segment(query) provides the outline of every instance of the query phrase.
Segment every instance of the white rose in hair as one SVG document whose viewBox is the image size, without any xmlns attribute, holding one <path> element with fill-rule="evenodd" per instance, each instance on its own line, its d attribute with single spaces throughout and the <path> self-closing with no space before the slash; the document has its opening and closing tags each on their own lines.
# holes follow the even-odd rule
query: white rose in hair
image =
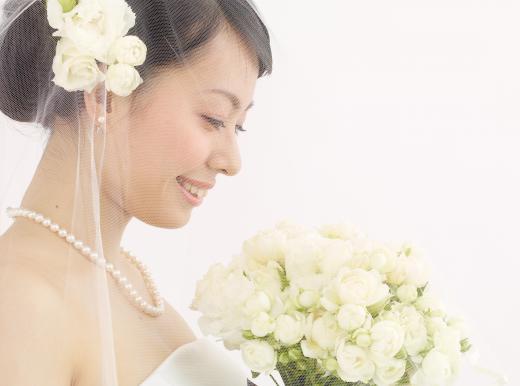
<svg viewBox="0 0 520 386">
<path fill-rule="evenodd" d="M 396 384 L 403 376 L 405 372 L 406 368 L 406 361 L 399 359 L 391 358 L 381 364 L 377 364 L 374 379 L 375 384 L 378 386 L 386 386 Z"/>
<path fill-rule="evenodd" d="M 106 89 L 120 96 L 128 96 L 134 89 L 140 85 L 143 81 L 136 69 L 128 64 L 118 63 L 109 66 L 106 75 Z"/>
<path fill-rule="evenodd" d="M 273 347 L 267 342 L 259 340 L 248 340 L 240 345 L 242 358 L 247 366 L 253 371 L 269 373 L 273 371 L 277 362 L 277 356 Z"/>
<path fill-rule="evenodd" d="M 375 364 L 370 358 L 369 352 L 365 349 L 352 344 L 347 344 L 346 339 L 342 339 L 337 346 L 336 355 L 338 366 L 337 372 L 339 377 L 346 382 L 359 382 L 359 381 L 367 383 L 374 375 L 375 371 Z"/>
<path fill-rule="evenodd" d="M 83 54 L 77 48 L 70 40 L 63 38 L 57 43 L 56 50 L 56 54 L 53 60 L 52 68 L 54 74 L 53 82 L 58 85 L 69 91 L 85 90 L 90 93 L 99 82 L 104 79 L 104 75 L 100 70 L 94 58 Z"/>
<path fill-rule="evenodd" d="M 75 43 L 80 50 L 93 56 L 99 61 L 107 63 L 107 56 L 109 49 L 116 40 L 127 33 L 129 29 L 135 25 L 135 15 L 125 0 L 80 0 L 77 6 L 62 15 L 62 23 L 58 21 L 55 4 L 52 6 L 53 12 L 50 20 L 58 30 L 53 33 L 53 36 L 67 37 Z"/>
<path fill-rule="evenodd" d="M 64 9 L 62 5 L 59 0 L 47 0 L 46 4 L 47 6 L 47 18 L 50 26 L 55 29 L 61 29 L 64 23 L 63 17 Z"/>
<path fill-rule="evenodd" d="M 131 35 L 127 35 L 116 40 L 110 50 L 107 60 L 107 64 L 112 64 L 115 62 L 127 64 L 133 66 L 137 66 L 144 63 L 146 56 L 147 48 L 143 41 L 136 36 Z"/>
</svg>

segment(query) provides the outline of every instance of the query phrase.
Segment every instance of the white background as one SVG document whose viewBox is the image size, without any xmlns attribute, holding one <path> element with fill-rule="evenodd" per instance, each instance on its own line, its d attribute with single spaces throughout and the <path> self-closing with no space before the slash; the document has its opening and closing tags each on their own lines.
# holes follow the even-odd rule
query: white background
<svg viewBox="0 0 520 386">
<path fill-rule="evenodd" d="M 258 82 L 255 103 L 240 139 L 243 170 L 233 178 L 220 177 L 202 206 L 194 209 L 188 226 L 178 230 L 160 230 L 133 221 L 125 237 L 125 245 L 149 263 L 164 295 L 200 335 L 196 322 L 198 314 L 188 309 L 197 281 L 214 261 L 228 261 L 233 254 L 240 252 L 242 241 L 264 228 L 272 227 L 277 220 L 287 217 L 310 226 L 341 220 L 352 222 L 377 239 L 398 241 L 408 240 L 423 248 L 433 268 L 432 282 L 453 312 L 462 315 L 468 321 L 483 364 L 508 375 L 512 386 L 520 383 L 515 367 L 520 357 L 519 269 L 520 201 L 520 2 L 495 0 L 376 1 L 320 0 L 256 0 L 273 37 L 274 74 Z M 490 378 L 470 382 L 461 378 L 460 385 L 492 385 Z M 269 379 L 258 380 L 259 385 L 271 385 Z M 238 352 L 232 353 L 240 364 Z"/>
</svg>

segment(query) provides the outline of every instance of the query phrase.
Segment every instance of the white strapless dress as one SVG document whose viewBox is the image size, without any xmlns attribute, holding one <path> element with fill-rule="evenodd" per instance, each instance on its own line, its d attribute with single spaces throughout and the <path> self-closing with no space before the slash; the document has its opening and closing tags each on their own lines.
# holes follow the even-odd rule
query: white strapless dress
<svg viewBox="0 0 520 386">
<path fill-rule="evenodd" d="M 211 340 L 205 337 L 202 337 L 179 347 L 168 356 L 140 386 L 248 386 L 248 374 L 234 362 L 228 351 Z"/>
</svg>

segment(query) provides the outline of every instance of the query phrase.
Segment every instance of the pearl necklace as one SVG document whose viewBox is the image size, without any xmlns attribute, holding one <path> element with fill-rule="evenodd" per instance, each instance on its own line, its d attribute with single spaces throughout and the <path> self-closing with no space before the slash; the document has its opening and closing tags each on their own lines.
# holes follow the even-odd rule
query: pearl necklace
<svg viewBox="0 0 520 386">
<path fill-rule="evenodd" d="M 136 256 L 131 252 L 122 247 L 121 250 L 125 256 L 140 272 L 153 300 L 154 305 L 147 303 L 136 291 L 126 277 L 109 262 L 79 240 L 73 235 L 48 218 L 39 213 L 22 208 L 13 208 L 9 207 L 7 210 L 7 215 L 14 218 L 18 216 L 28 218 L 42 225 L 65 240 L 70 244 L 89 260 L 98 266 L 103 268 L 113 277 L 116 282 L 130 297 L 134 305 L 145 313 L 151 316 L 160 316 L 164 311 L 164 302 L 152 278 L 148 268 L 145 264 L 138 260 Z"/>
</svg>

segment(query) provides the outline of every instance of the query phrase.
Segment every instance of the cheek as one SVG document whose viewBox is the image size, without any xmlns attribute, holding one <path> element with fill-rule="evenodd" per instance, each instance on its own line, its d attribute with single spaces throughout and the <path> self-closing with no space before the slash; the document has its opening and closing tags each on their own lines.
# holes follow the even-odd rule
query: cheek
<svg viewBox="0 0 520 386">
<path fill-rule="evenodd" d="M 208 133 L 201 124 L 194 119 L 192 113 L 177 111 L 175 116 L 164 116 L 165 109 L 161 109 L 155 114 L 151 111 L 134 124 L 132 130 L 135 134 L 131 140 L 131 164 L 139 170 L 140 179 L 146 179 L 153 185 L 157 185 L 149 180 L 154 179 L 158 183 L 202 166 L 209 155 L 210 146 Z"/>
</svg>

